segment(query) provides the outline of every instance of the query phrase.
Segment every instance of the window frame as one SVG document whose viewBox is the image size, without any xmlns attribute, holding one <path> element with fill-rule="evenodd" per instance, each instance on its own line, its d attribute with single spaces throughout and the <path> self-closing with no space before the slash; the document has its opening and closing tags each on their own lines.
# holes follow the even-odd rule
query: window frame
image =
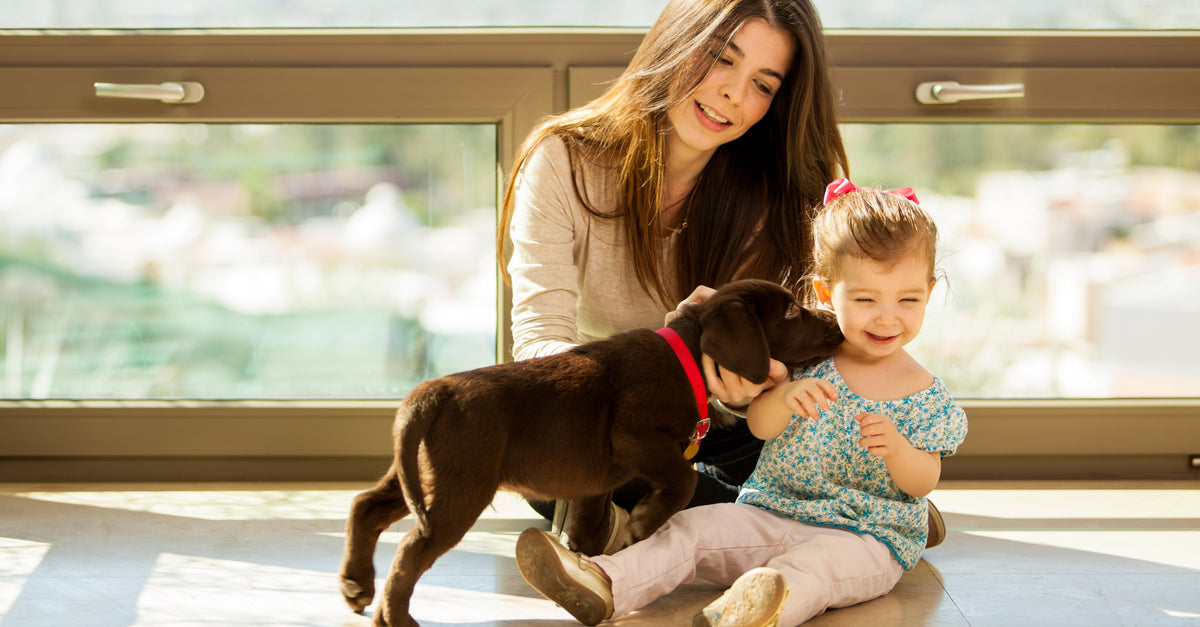
<svg viewBox="0 0 1200 627">
<path fill-rule="evenodd" d="M 98 33 L 10 31 L 0 34 L 0 123 L 95 122 L 452 122 L 493 123 L 498 126 L 498 190 L 518 144 L 541 117 L 581 104 L 599 94 L 630 58 L 646 29 L 460 29 L 102 32 Z M 1200 32 L 846 31 L 828 32 L 835 78 L 843 98 L 842 122 L 1137 123 L 1200 124 Z M 390 422 L 398 401 L 117 401 L 20 399 L 0 402 L 0 481 L 147 480 L 359 480 L 376 477 L 388 465 Z M 1192 461 L 1200 454 L 1200 398 L 1095 400 L 964 400 L 972 433 L 954 458 L 947 459 L 943 476 L 961 478 L 1200 477 Z M 1025 99 L 920 106 L 912 96 L 916 82 L 953 79 L 962 83 L 1025 82 Z M 192 105 L 98 99 L 92 92 L 91 82 L 158 82 L 196 79 L 206 85 L 205 101 Z M 497 358 L 510 358 L 509 291 L 499 277 Z"/>
</svg>

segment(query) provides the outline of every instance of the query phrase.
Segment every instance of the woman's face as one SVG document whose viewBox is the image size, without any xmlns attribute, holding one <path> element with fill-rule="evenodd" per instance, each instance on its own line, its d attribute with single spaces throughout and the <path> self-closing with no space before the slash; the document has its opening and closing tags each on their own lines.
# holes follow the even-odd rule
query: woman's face
<svg viewBox="0 0 1200 627">
<path fill-rule="evenodd" d="M 679 104 L 667 112 L 671 127 L 670 158 L 707 160 L 719 146 L 741 136 L 765 115 L 789 68 L 796 45 L 790 33 L 775 29 L 761 18 L 753 18 L 745 23 L 718 58 L 702 82 Z"/>
</svg>

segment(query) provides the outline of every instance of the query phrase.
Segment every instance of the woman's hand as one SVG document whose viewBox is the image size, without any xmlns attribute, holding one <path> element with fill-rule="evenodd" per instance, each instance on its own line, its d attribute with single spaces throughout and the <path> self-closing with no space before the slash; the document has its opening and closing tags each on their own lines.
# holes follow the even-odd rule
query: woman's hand
<svg viewBox="0 0 1200 627">
<path fill-rule="evenodd" d="M 716 291 L 715 289 L 707 286 L 700 285 L 695 288 L 689 296 L 679 303 L 676 308 L 665 315 L 664 326 L 669 324 L 681 315 L 681 309 L 687 306 L 702 303 L 712 296 Z"/>
<path fill-rule="evenodd" d="M 702 356 L 702 366 L 710 394 L 725 404 L 734 407 L 743 407 L 764 390 L 788 379 L 788 371 L 784 364 L 774 359 L 770 360 L 768 378 L 765 382 L 756 384 L 716 364 L 712 358 L 706 354 Z M 717 290 L 700 284 L 673 311 L 666 313 L 665 325 L 680 317 L 682 309 L 688 306 L 701 303 L 710 298 Z"/>
<path fill-rule="evenodd" d="M 788 379 L 788 372 L 786 367 L 781 361 L 770 359 L 768 378 L 765 382 L 756 384 L 727 369 L 720 366 L 707 354 L 702 354 L 702 366 L 710 394 L 725 404 L 735 407 L 742 407 L 764 390 L 768 389 Z"/>
</svg>

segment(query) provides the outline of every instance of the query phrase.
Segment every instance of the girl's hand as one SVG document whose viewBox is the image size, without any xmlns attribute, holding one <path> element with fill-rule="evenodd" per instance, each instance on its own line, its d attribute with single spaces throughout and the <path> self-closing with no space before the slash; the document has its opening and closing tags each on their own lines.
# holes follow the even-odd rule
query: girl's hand
<svg viewBox="0 0 1200 627">
<path fill-rule="evenodd" d="M 941 455 L 936 452 L 929 452 L 916 448 L 903 436 L 898 432 L 893 422 L 886 417 L 878 414 L 865 412 L 856 416 L 860 433 L 859 443 L 871 454 L 882 459 L 892 480 L 899 489 L 910 496 L 919 497 L 928 495 L 935 487 L 940 476 L 941 464 Z"/>
<path fill-rule="evenodd" d="M 788 379 L 787 367 L 781 361 L 770 359 L 768 379 L 762 383 L 756 384 L 720 366 L 708 354 L 702 354 L 702 367 L 710 394 L 725 404 L 737 407 L 743 406 L 762 392 Z"/>
<path fill-rule="evenodd" d="M 911 447 L 906 439 L 898 433 L 893 422 L 884 415 L 865 412 L 856 416 L 860 434 L 859 444 L 867 449 L 872 455 L 882 458 L 890 458 L 902 450 Z"/>
<path fill-rule="evenodd" d="M 786 406 L 799 416 L 810 419 L 819 418 L 820 410 L 829 410 L 831 402 L 837 402 L 837 394 L 836 389 L 832 383 L 824 379 L 818 378 L 807 378 L 796 381 L 789 385 L 784 398 Z"/>
<path fill-rule="evenodd" d="M 716 290 L 708 286 L 700 285 L 695 288 L 690 295 L 677 305 L 676 309 L 669 312 L 665 315 L 664 322 L 664 327 L 680 316 L 680 311 L 683 307 L 704 302 L 714 294 Z"/>
</svg>

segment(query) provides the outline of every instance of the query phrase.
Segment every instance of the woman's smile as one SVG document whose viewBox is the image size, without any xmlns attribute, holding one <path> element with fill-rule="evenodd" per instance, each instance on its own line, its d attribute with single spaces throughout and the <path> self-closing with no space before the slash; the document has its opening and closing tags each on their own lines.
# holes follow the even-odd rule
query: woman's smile
<svg viewBox="0 0 1200 627">
<path fill-rule="evenodd" d="M 696 110 L 698 119 L 707 127 L 715 131 L 720 131 L 732 124 L 730 120 L 721 115 L 711 108 L 697 101 L 695 109 Z"/>
</svg>

